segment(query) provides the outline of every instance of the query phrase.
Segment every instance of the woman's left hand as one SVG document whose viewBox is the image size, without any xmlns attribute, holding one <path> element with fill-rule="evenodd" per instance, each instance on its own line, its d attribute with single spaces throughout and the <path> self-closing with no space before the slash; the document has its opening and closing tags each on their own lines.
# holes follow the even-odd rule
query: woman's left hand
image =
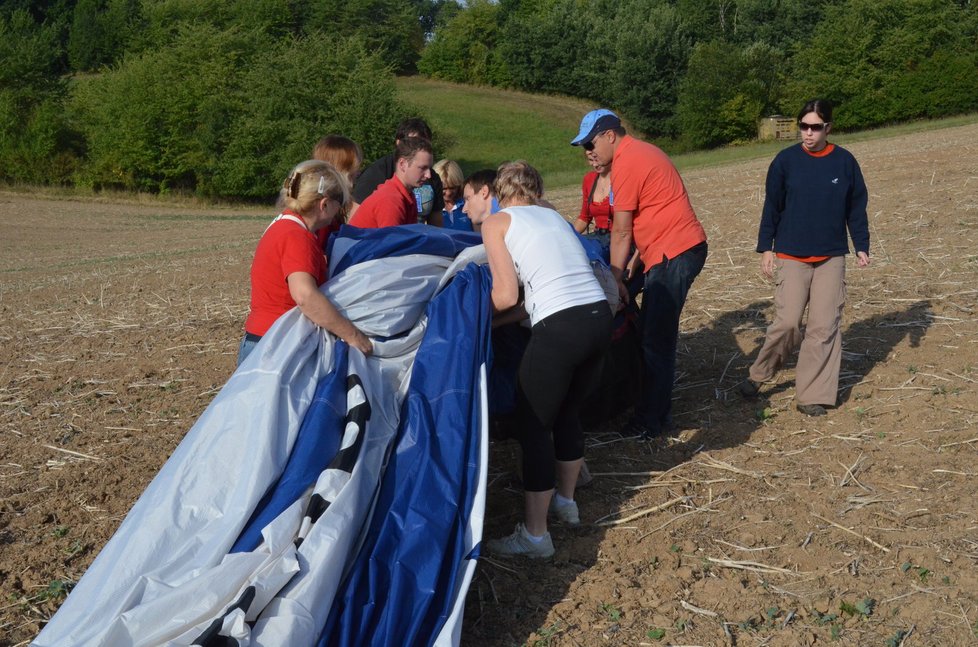
<svg viewBox="0 0 978 647">
<path fill-rule="evenodd" d="M 857 267 L 866 267 L 870 265 L 870 258 L 866 252 L 860 251 L 856 253 L 857 259 Z"/>
</svg>

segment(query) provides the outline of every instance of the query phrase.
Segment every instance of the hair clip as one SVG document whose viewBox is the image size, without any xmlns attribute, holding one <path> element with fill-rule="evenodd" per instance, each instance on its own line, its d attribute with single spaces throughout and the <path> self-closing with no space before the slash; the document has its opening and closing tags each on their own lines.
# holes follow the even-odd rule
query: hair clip
<svg viewBox="0 0 978 647">
<path fill-rule="evenodd" d="M 289 197 L 294 199 L 298 197 L 299 189 L 301 185 L 301 180 L 302 174 L 299 172 L 293 172 L 286 180 L 284 186 L 286 193 Z"/>
<path fill-rule="evenodd" d="M 318 189 L 318 195 L 325 195 L 326 185 L 326 180 L 325 176 L 320 176 L 319 180 Z"/>
</svg>

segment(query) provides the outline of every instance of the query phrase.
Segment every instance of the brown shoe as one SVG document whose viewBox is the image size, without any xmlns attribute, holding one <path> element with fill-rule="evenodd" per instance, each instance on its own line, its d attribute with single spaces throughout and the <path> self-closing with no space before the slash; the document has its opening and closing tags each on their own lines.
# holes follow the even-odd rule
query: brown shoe
<svg viewBox="0 0 978 647">
<path fill-rule="evenodd" d="M 817 404 L 812 404 L 808 405 L 802 404 L 798 404 L 796 408 L 800 412 L 806 415 L 815 417 L 818 416 L 824 416 L 827 412 L 824 406 Z"/>
</svg>

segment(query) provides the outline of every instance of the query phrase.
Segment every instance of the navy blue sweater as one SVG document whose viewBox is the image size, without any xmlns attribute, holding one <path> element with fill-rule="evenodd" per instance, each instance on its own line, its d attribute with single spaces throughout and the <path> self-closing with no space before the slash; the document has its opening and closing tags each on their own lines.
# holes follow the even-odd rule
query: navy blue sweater
<svg viewBox="0 0 978 647">
<path fill-rule="evenodd" d="M 758 236 L 757 252 L 773 251 L 794 256 L 837 256 L 848 254 L 847 228 L 856 250 L 868 253 L 870 241 L 866 208 L 868 194 L 859 166 L 852 154 L 837 145 L 829 155 L 817 157 L 804 151 L 800 143 L 781 151 L 770 164 L 766 182 L 766 194 Z"/>
</svg>

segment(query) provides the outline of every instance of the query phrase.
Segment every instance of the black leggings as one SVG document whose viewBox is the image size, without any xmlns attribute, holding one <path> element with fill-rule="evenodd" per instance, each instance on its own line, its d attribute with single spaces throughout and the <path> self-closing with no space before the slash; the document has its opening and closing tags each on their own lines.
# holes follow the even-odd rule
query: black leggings
<svg viewBox="0 0 978 647">
<path fill-rule="evenodd" d="M 568 308 L 549 316 L 533 326 L 530 339 L 519 368 L 516 412 L 517 434 L 523 450 L 523 481 L 525 491 L 541 492 L 555 487 L 555 460 L 572 461 L 582 458 L 584 453 L 583 431 L 579 416 L 582 401 L 599 385 L 605 353 L 610 344 L 613 318 L 606 300 L 596 303 Z"/>
</svg>

